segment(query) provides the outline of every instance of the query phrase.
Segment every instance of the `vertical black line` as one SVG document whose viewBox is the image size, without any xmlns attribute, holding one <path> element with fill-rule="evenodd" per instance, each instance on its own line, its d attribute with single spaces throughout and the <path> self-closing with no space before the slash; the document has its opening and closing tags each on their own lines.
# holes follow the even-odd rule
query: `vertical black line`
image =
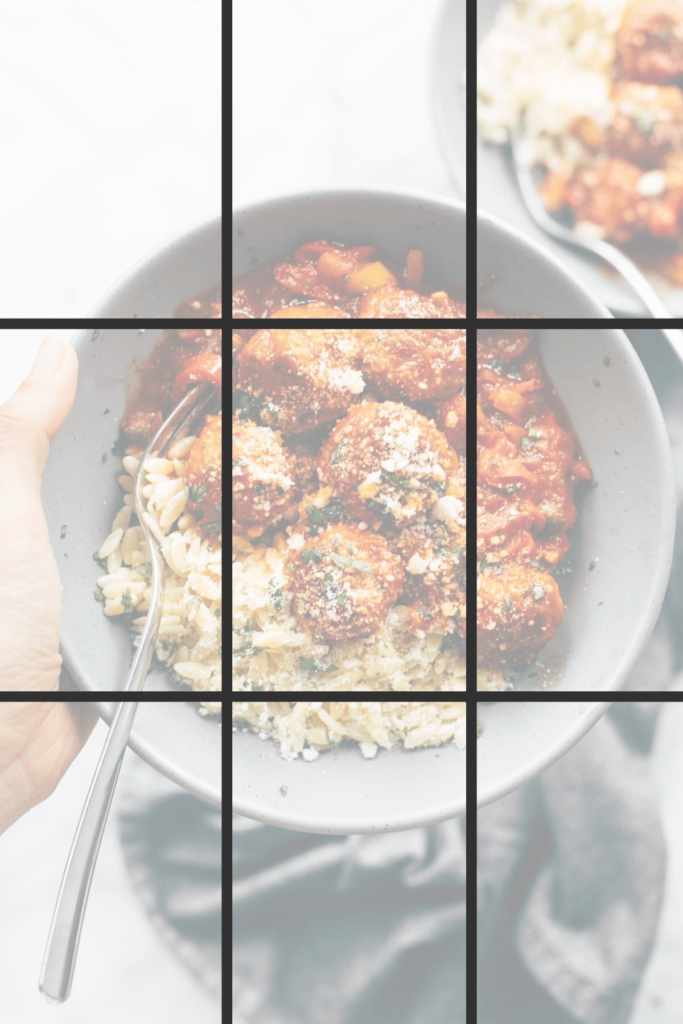
<svg viewBox="0 0 683 1024">
<path fill-rule="evenodd" d="M 466 1021 L 470 1024 L 476 1024 L 477 1018 L 477 813 L 476 801 L 477 787 L 476 755 L 477 739 L 477 712 L 476 695 L 468 693 L 466 735 L 466 807 L 466 929 Z"/>
<path fill-rule="evenodd" d="M 476 7 L 474 0 L 458 0 L 466 3 L 466 93 L 465 97 L 466 113 L 466 157 L 465 161 L 467 174 L 466 191 L 466 237 L 467 271 L 466 291 L 468 322 L 476 316 L 476 305 L 478 285 L 477 278 L 477 173 L 476 64 L 477 30 Z"/>
<path fill-rule="evenodd" d="M 476 688 L 476 543 L 476 477 L 477 471 L 476 390 L 477 368 L 476 348 L 477 276 L 477 181 L 476 66 L 477 30 L 476 3 L 472 0 L 466 0 L 466 161 L 467 177 L 466 264 L 468 268 L 466 287 L 467 309 L 467 435 L 466 442 L 467 464 L 466 480 L 467 494 L 467 516 L 466 520 L 468 555 L 466 575 L 467 639 L 467 706 L 466 859 L 466 1018 L 468 1024 L 476 1024 L 477 1016 L 477 858 L 476 798 L 477 788 L 476 753 L 477 719 Z"/>
<path fill-rule="evenodd" d="M 467 373 L 466 386 L 467 390 L 466 453 L 467 462 L 466 471 L 466 490 L 467 496 L 466 519 L 467 549 L 466 578 L 466 598 L 467 620 L 466 634 L 467 648 L 466 675 L 468 693 L 476 694 L 476 505 L 477 442 L 476 427 L 476 387 L 477 369 L 476 346 L 476 330 L 474 326 L 467 329 Z"/>
<path fill-rule="evenodd" d="M 477 936 L 476 847 L 476 800 L 477 784 L 476 761 L 477 711 L 477 630 L 476 625 L 477 521 L 477 438 L 476 427 L 477 405 L 477 353 L 476 310 L 472 310 L 472 326 L 467 328 L 467 387 L 466 484 L 467 502 L 466 521 L 467 543 L 466 590 L 467 624 L 466 685 L 467 720 L 466 731 L 466 753 L 467 763 L 466 800 L 467 813 L 466 824 L 466 1021 L 475 1024 L 477 1017 L 476 971 L 477 967 L 476 940 Z"/>
</svg>

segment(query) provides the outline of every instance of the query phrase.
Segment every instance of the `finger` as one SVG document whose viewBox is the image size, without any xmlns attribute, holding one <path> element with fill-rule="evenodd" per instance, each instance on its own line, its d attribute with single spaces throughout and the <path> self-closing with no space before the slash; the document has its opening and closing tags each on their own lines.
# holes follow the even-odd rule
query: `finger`
<svg viewBox="0 0 683 1024">
<path fill-rule="evenodd" d="M 40 484 L 49 449 L 49 441 L 67 418 L 75 400 L 78 372 L 78 364 L 75 352 L 62 333 L 55 332 L 45 337 L 29 376 L 0 409 L 0 469 L 19 484 Z"/>
</svg>

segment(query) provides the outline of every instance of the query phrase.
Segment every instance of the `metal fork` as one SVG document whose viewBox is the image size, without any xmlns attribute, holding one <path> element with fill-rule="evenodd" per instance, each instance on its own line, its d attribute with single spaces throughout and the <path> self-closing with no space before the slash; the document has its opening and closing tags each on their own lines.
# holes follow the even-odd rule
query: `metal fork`
<svg viewBox="0 0 683 1024">
<path fill-rule="evenodd" d="M 528 211 L 538 226 L 545 232 L 564 244 L 595 254 L 615 268 L 639 298 L 654 319 L 672 319 L 671 314 L 651 284 L 630 258 L 613 245 L 603 240 L 584 238 L 571 229 L 560 223 L 547 212 L 537 193 L 530 170 L 521 160 L 519 140 L 513 138 L 511 142 L 512 162 L 520 192 Z M 679 358 L 683 363 L 683 330 L 660 328 Z"/>
<path fill-rule="evenodd" d="M 117 780 L 139 702 L 129 700 L 118 705 L 86 799 L 66 865 L 50 929 L 39 981 L 40 990 L 50 1003 L 61 1004 L 70 994 L 82 926 L 92 879 Z M 214 387 L 203 382 L 192 388 L 178 404 L 155 435 L 140 460 L 134 484 L 135 509 L 150 551 L 152 570 L 152 596 L 146 623 L 124 687 L 125 692 L 138 692 L 143 689 L 160 625 L 165 585 L 164 561 L 158 541 L 148 528 L 143 515 L 144 464 L 150 455 L 161 456 L 206 413 L 214 398 Z"/>
</svg>

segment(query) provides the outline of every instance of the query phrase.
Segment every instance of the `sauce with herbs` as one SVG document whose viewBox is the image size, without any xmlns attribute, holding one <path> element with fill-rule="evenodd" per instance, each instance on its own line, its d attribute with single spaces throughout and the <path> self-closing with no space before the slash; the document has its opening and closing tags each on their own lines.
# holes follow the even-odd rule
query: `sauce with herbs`
<svg viewBox="0 0 683 1024">
<path fill-rule="evenodd" d="M 490 669 L 516 669 L 531 663 L 554 636 L 563 616 L 562 601 L 554 574 L 569 550 L 568 532 L 577 521 L 576 484 L 591 479 L 591 468 L 582 457 L 556 393 L 542 366 L 533 330 L 504 328 L 479 330 L 477 343 L 478 451 L 477 488 L 477 645 L 479 667 Z"/>
</svg>

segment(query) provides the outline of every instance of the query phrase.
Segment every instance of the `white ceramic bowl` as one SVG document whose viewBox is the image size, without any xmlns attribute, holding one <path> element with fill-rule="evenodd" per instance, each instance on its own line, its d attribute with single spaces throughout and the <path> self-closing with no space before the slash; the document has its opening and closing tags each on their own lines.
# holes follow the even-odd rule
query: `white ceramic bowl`
<svg viewBox="0 0 683 1024">
<path fill-rule="evenodd" d="M 175 309 L 182 302 L 208 289 L 221 282 L 222 229 L 220 217 L 206 223 L 181 231 L 147 253 L 122 276 L 89 312 L 88 317 L 100 319 L 156 319 L 172 317 Z"/>
<path fill-rule="evenodd" d="M 571 536 L 571 550 L 558 580 L 565 605 L 565 617 L 556 637 L 521 678 L 522 688 L 536 689 L 539 685 L 538 664 L 547 664 L 560 678 L 557 689 L 590 692 L 620 687 L 655 626 L 667 586 L 672 557 L 675 526 L 675 492 L 672 457 L 661 411 L 647 374 L 629 340 L 620 330 L 592 328 L 541 329 L 540 344 L 544 364 L 568 413 L 593 471 L 596 485 L 581 494 L 578 523 Z"/>
<path fill-rule="evenodd" d="M 410 248 L 421 248 L 425 255 L 427 274 L 446 290 L 453 286 L 462 289 L 465 284 L 465 209 L 463 204 L 449 198 L 411 190 L 359 185 L 355 187 L 345 186 L 272 199 L 236 211 L 233 215 L 233 279 L 252 267 L 272 259 L 285 256 L 303 242 L 319 238 L 350 244 L 376 244 L 386 254 L 401 263 Z"/>
<path fill-rule="evenodd" d="M 260 738 L 254 733 L 240 727 L 233 730 L 232 757 L 233 811 L 278 827 L 324 834 L 347 834 L 395 831 L 431 824 L 457 816 L 465 811 L 465 752 L 454 745 L 405 751 L 399 744 L 389 750 L 379 750 L 374 760 L 364 758 L 357 744 L 345 744 L 321 753 L 315 762 L 283 760 L 274 740 Z"/>
<path fill-rule="evenodd" d="M 479 210 L 477 221 L 477 281 L 482 297 L 480 305 L 491 306 L 499 312 L 517 316 L 537 316 L 543 319 L 560 319 L 564 320 L 612 318 L 612 314 L 586 287 L 566 264 L 551 252 L 547 246 L 540 244 L 514 227 Z"/>
<path fill-rule="evenodd" d="M 503 797 L 547 768 L 573 747 L 599 719 L 610 706 L 609 702 L 566 701 L 552 702 L 533 701 L 508 701 L 487 705 L 479 704 L 479 714 L 483 728 L 477 743 L 477 805 L 482 806 Z"/>
</svg>

